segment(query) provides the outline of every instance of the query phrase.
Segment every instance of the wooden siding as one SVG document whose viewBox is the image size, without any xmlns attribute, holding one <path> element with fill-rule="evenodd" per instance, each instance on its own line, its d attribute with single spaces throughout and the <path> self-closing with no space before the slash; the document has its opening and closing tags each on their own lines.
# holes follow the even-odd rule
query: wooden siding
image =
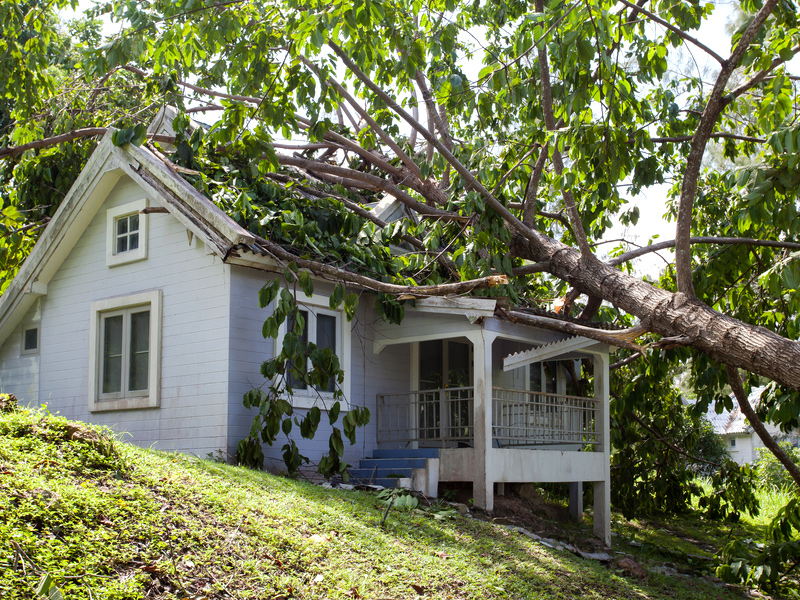
<svg viewBox="0 0 800 600">
<path fill-rule="evenodd" d="M 260 373 L 260 364 L 274 354 L 274 342 L 272 338 L 265 340 L 261 334 L 263 321 L 270 313 L 270 309 L 259 309 L 258 304 L 258 290 L 275 275 L 242 267 L 234 267 L 231 272 L 231 297 L 229 419 L 228 430 L 229 442 L 228 453 L 234 454 L 239 441 L 250 432 L 254 411 L 245 410 L 241 399 L 248 390 L 266 384 Z M 380 320 L 372 307 L 374 299 L 366 294 L 361 300 L 356 317 L 351 323 L 350 401 L 352 405 L 368 407 L 372 415 L 371 424 L 358 432 L 356 445 L 352 446 L 345 440 L 345 459 L 352 464 L 371 453 L 376 446 L 377 393 L 397 393 L 407 391 L 409 384 L 409 350 L 406 344 L 385 349 L 380 355 L 373 354 L 374 324 Z M 313 440 L 302 439 L 296 430 L 293 436 L 301 452 L 315 463 L 328 451 L 328 439 L 331 429 L 325 413 L 317 434 Z M 282 435 L 273 447 L 265 447 L 266 467 L 281 471 L 283 465 L 281 450 L 285 439 Z M 315 294 L 328 295 L 332 290 L 332 286 L 315 282 Z"/>
<path fill-rule="evenodd" d="M 22 329 L 34 326 L 42 327 L 40 322 L 42 301 L 40 299 L 26 315 L 22 321 L 14 330 L 0 350 L 0 392 L 14 394 L 22 405 L 38 404 L 39 368 L 39 353 L 22 355 Z M 40 345 L 42 339 L 40 330 Z"/>
<path fill-rule="evenodd" d="M 149 247 L 147 260 L 111 267 L 106 267 L 106 209 L 140 199 L 145 195 L 135 183 L 124 176 L 115 187 L 49 285 L 42 315 L 40 400 L 68 417 L 106 425 L 127 434 L 124 439 L 144 446 L 185 451 L 203 456 L 226 446 L 229 293 L 230 269 L 196 240 L 190 247 L 185 228 L 170 214 L 149 214 Z M 156 289 L 163 290 L 163 310 L 161 345 L 161 407 L 156 409 L 90 413 L 88 408 L 88 369 L 90 305 L 93 301 Z"/>
</svg>

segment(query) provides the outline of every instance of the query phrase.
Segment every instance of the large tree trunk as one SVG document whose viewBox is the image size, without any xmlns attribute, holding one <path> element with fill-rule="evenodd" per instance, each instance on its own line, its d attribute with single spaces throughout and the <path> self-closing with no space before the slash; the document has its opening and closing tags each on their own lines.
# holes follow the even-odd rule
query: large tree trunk
<svg viewBox="0 0 800 600">
<path fill-rule="evenodd" d="M 668 337 L 681 336 L 686 337 L 686 345 L 701 351 L 723 364 L 739 367 L 766 377 L 795 390 L 800 390 L 800 343 L 786 339 L 764 328 L 751 325 L 717 312 L 698 300 L 689 298 L 683 294 L 662 290 L 591 257 L 582 258 L 579 251 L 549 238 L 536 245 L 515 233 L 511 248 L 512 255 L 538 262 L 548 262 L 547 272 L 568 282 L 583 293 L 605 299 L 624 311 L 637 317 L 648 330 Z"/>
</svg>

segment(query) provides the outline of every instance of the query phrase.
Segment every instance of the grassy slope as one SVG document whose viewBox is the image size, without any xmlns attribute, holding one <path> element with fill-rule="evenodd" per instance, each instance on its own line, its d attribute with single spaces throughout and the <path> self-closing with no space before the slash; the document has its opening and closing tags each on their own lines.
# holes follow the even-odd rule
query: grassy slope
<svg viewBox="0 0 800 600">
<path fill-rule="evenodd" d="M 51 574 L 67 600 L 82 598 L 428 598 L 741 598 L 732 591 L 713 587 L 701 579 L 651 575 L 645 580 L 626 579 L 614 571 L 563 552 L 552 551 L 508 530 L 471 519 L 439 519 L 420 511 L 392 512 L 382 528 L 383 508 L 372 494 L 331 489 L 182 456 L 151 452 L 122 444 L 82 426 L 76 431 L 67 420 L 40 412 L 18 411 L 0 417 L 0 598 L 32 598 L 32 590 L 44 571 Z"/>
</svg>

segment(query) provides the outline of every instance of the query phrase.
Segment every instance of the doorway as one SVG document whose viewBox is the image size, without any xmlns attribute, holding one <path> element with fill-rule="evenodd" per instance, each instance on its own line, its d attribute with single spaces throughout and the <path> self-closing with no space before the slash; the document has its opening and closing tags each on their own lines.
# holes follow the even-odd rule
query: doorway
<svg viewBox="0 0 800 600">
<path fill-rule="evenodd" d="M 418 381 L 416 387 L 419 391 L 419 403 L 417 419 L 420 440 L 439 440 L 457 445 L 471 444 L 472 432 L 472 406 L 473 388 L 472 347 L 469 343 L 452 340 L 433 340 L 418 343 Z"/>
</svg>

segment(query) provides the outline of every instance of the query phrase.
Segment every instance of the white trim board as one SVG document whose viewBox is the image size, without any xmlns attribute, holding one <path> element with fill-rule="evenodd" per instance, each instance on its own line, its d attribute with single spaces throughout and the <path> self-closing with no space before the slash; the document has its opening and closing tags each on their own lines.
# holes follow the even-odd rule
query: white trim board
<svg viewBox="0 0 800 600">
<path fill-rule="evenodd" d="M 566 339 L 543 345 L 533 349 L 512 354 L 504 358 L 503 363 L 503 370 L 507 372 L 526 365 L 544 361 L 570 353 L 585 349 L 596 344 L 596 340 L 575 336 Z"/>
</svg>

